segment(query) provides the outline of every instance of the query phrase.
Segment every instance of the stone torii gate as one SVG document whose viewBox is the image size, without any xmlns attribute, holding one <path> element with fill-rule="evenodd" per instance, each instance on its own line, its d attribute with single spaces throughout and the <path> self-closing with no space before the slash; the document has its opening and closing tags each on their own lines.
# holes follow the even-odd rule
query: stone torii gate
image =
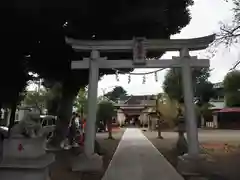
<svg viewBox="0 0 240 180">
<path fill-rule="evenodd" d="M 178 67 L 182 69 L 183 88 L 184 100 L 186 111 L 186 127 L 188 143 L 188 154 L 191 156 L 197 156 L 199 153 L 199 148 L 197 124 L 193 98 L 194 98 L 192 84 L 191 68 L 196 67 L 209 67 L 210 64 L 208 59 L 199 59 L 195 56 L 193 57 L 189 55 L 189 51 L 206 49 L 215 38 L 215 35 L 212 35 L 203 37 L 192 39 L 159 40 L 150 40 L 142 38 L 136 38 L 132 40 L 101 41 L 93 40 L 91 41 L 77 40 L 66 38 L 66 42 L 71 45 L 74 50 L 80 52 L 90 52 L 91 56 L 82 60 L 72 62 L 71 67 L 73 69 L 89 69 L 88 112 L 86 130 L 86 135 L 84 151 L 88 160 L 93 159 L 94 153 L 95 129 L 97 105 L 97 94 L 99 75 L 99 69 L 105 69 L 136 68 L 167 68 Z M 149 60 L 146 59 L 146 52 L 152 52 L 177 51 L 181 52 L 179 57 L 172 57 L 172 60 L 167 59 Z M 108 60 L 107 57 L 101 57 L 100 55 L 101 51 L 105 53 L 110 52 L 130 52 L 133 51 L 133 59 L 125 60 Z M 75 166 L 74 170 L 80 170 L 83 168 Z"/>
</svg>

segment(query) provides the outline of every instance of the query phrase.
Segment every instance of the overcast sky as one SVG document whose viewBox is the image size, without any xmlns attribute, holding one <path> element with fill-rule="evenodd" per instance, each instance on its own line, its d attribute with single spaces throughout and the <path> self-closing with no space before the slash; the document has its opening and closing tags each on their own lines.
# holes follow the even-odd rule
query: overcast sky
<svg viewBox="0 0 240 180">
<path fill-rule="evenodd" d="M 192 38 L 204 36 L 215 33 L 219 30 L 219 22 L 231 22 L 232 15 L 231 11 L 232 5 L 231 3 L 227 3 L 223 0 L 195 0 L 195 4 L 191 7 L 191 11 L 192 19 L 188 26 L 183 29 L 180 34 L 177 34 L 171 37 L 172 39 L 177 38 Z M 154 94 L 158 93 L 162 91 L 162 84 L 166 71 L 158 73 L 158 82 L 155 82 L 154 74 L 146 76 L 146 83 L 142 85 L 142 76 L 132 76 L 130 85 L 128 82 L 128 75 L 120 75 L 120 80 L 118 83 L 116 80 L 115 75 L 111 75 L 105 76 L 103 78 L 99 83 L 99 94 L 102 94 L 104 89 L 106 92 L 113 89 L 113 86 L 118 85 L 123 86 L 127 90 L 128 94 L 140 95 L 141 94 Z M 219 47 L 216 55 L 211 60 L 211 67 L 213 69 L 210 81 L 217 82 L 222 81 L 224 76 L 232 66 L 238 57 L 238 52 L 236 48 L 226 49 L 223 47 Z M 161 58 L 170 58 L 179 54 L 176 52 L 168 52 Z M 198 55 L 198 57 L 206 58 L 207 53 L 203 52 L 194 52 L 190 55 Z M 133 72 L 148 72 L 156 69 L 138 69 Z"/>
</svg>

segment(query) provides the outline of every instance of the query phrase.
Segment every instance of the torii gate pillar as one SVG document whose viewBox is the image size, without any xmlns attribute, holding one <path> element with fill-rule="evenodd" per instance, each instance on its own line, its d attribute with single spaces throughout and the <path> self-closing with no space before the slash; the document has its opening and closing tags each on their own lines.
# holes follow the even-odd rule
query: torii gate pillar
<svg viewBox="0 0 240 180">
<path fill-rule="evenodd" d="M 185 109 L 185 120 L 187 132 L 188 148 L 188 154 L 192 156 L 195 156 L 199 154 L 199 148 L 198 135 L 197 122 L 195 109 L 193 105 L 194 105 L 194 98 L 192 80 L 192 76 L 191 67 L 189 61 L 190 59 L 189 50 L 185 48 L 183 48 L 180 52 L 180 61 L 182 61 L 182 66 L 181 68 L 183 92 Z"/>
<path fill-rule="evenodd" d="M 96 130 L 96 122 L 97 102 L 97 95 L 98 87 L 99 73 L 99 69 L 97 60 L 101 59 L 100 58 L 99 51 L 97 51 L 93 50 L 91 53 L 91 57 L 89 60 L 89 67 L 90 65 L 89 72 L 89 78 L 88 97 L 88 112 L 89 112 L 87 117 L 86 128 L 87 136 L 85 136 L 85 140 L 84 151 L 85 152 L 87 156 L 92 156 L 90 155 L 94 154 L 94 145 Z"/>
<path fill-rule="evenodd" d="M 88 98 L 88 112 L 86 126 L 86 134 L 84 144 L 84 153 L 78 156 L 76 160 L 73 161 L 72 168 L 73 171 L 98 171 L 102 169 L 103 167 L 103 162 L 102 157 L 97 154 L 94 153 L 96 130 L 96 123 L 97 101 L 97 95 L 98 87 L 99 73 L 98 60 L 104 59 L 106 58 L 100 58 L 99 51 L 93 50 L 91 52 L 91 57 L 89 58 L 85 58 L 85 60 L 88 60 L 89 64 L 89 77 Z"/>
</svg>

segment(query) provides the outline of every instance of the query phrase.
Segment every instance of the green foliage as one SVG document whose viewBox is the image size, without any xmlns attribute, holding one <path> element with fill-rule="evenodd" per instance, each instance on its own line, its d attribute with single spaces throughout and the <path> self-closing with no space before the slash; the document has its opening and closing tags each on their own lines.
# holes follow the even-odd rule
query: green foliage
<svg viewBox="0 0 240 180">
<path fill-rule="evenodd" d="M 210 108 L 214 106 L 213 105 L 209 103 L 205 103 L 199 107 L 198 105 L 197 111 L 198 109 L 197 114 L 198 116 L 202 115 L 204 118 L 205 119 L 212 119 L 212 112 Z"/>
<path fill-rule="evenodd" d="M 131 39 L 138 36 L 149 38 L 161 38 L 168 39 L 171 35 L 177 33 L 190 22 L 190 15 L 188 7 L 193 4 L 193 0 L 154 0 L 146 1 L 142 0 L 136 1 L 123 0 L 119 1 L 113 1 L 83 0 L 79 1 L 73 0 L 63 0 L 55 1 L 39 0 L 25 1 L 17 0 L 13 3 L 7 1 L 3 3 L 0 13 L 2 19 L 0 33 L 3 35 L 0 42 L 2 49 L 1 54 L 3 71 L 0 71 L 1 85 L 0 93 L 2 97 L 0 99 L 0 104 L 7 103 L 16 103 L 18 99 L 19 94 L 24 88 L 28 79 L 27 76 L 28 70 L 39 74 L 41 78 L 51 79 L 61 82 L 64 90 L 74 93 L 78 91 L 80 87 L 87 85 L 88 81 L 88 70 L 75 71 L 71 71 L 71 60 L 88 56 L 88 53 L 75 53 L 70 46 L 65 43 L 65 36 L 81 39 Z M 106 56 L 110 59 L 127 58 L 131 57 L 133 53 L 102 53 L 101 56 Z M 161 56 L 163 52 L 149 52 L 147 56 Z M 114 72 L 110 70 L 101 70 L 100 75 Z M 12 74 L 6 75 L 5 71 Z M 11 45 L 14 41 L 14 46 Z"/>
<path fill-rule="evenodd" d="M 182 96 L 182 84 L 181 86 L 182 80 L 181 73 L 181 69 L 177 68 L 172 68 L 166 73 L 165 78 L 163 84 L 163 89 L 166 94 L 167 92 L 168 97 L 172 99 L 177 100 L 179 101 Z"/>
<path fill-rule="evenodd" d="M 195 96 L 196 97 L 198 98 L 199 102 L 198 104 L 203 104 L 209 102 L 210 99 L 214 97 L 215 97 L 216 93 L 216 92 L 213 87 L 213 84 L 211 82 L 207 81 L 203 81 L 201 82 L 200 82 L 196 85 Z"/>
<path fill-rule="evenodd" d="M 209 68 L 202 68 L 200 69 L 193 69 L 192 72 L 192 81 L 194 94 L 197 99 L 202 103 L 208 102 L 215 94 L 212 83 L 208 81 L 209 75 L 210 77 L 210 72 Z M 168 95 L 171 99 L 174 99 L 180 102 L 183 97 L 182 77 L 180 68 L 173 68 L 169 70 L 165 76 L 165 79 L 163 83 L 163 88 L 164 90 Z"/>
<path fill-rule="evenodd" d="M 106 123 L 108 121 L 112 120 L 112 116 L 113 118 L 116 114 L 115 108 L 113 104 L 109 101 L 101 101 L 98 105 L 97 116 L 98 122 L 101 121 L 105 122 Z"/>
<path fill-rule="evenodd" d="M 117 102 L 117 100 L 123 97 L 126 97 L 127 96 L 127 92 L 126 91 L 123 87 L 119 86 L 116 86 L 114 89 L 106 94 L 105 95 L 108 99 L 113 101 L 116 102 Z"/>
<path fill-rule="evenodd" d="M 18 104 L 21 100 L 22 97 L 18 97 L 25 88 L 27 84 L 27 81 L 31 79 L 31 78 L 25 70 L 26 70 L 25 62 L 17 52 L 12 53 L 12 50 L 11 52 L 7 51 L 4 52 L 4 48 L 1 54 L 2 64 L 2 69 L 0 72 L 1 87 L 0 90 L 0 103 L 2 106 L 10 108 L 12 104 Z"/>
<path fill-rule="evenodd" d="M 240 90 L 240 71 L 238 70 L 234 70 L 236 71 L 232 71 L 228 73 L 227 74 L 224 79 L 223 84 L 224 82 L 224 91 L 227 92 L 235 92 L 239 90 Z"/>
<path fill-rule="evenodd" d="M 77 108 L 77 112 L 81 114 L 81 113 L 86 114 L 87 112 L 87 93 L 86 88 L 80 88 L 78 95 L 77 94 L 76 98 L 74 102 L 74 106 Z"/>
<path fill-rule="evenodd" d="M 225 77 L 223 82 L 224 86 L 224 88 L 226 104 L 229 107 L 240 107 L 240 71 L 236 70 L 228 73 Z"/>
<path fill-rule="evenodd" d="M 227 93 L 225 94 L 226 106 L 229 107 L 240 107 L 240 92 L 230 92 L 232 93 Z"/>
<path fill-rule="evenodd" d="M 27 92 L 25 97 L 23 101 L 24 105 L 33 106 L 35 106 L 41 109 L 42 111 L 45 107 L 46 109 L 47 96 L 47 92 L 44 90 L 40 90 L 39 92 L 37 91 L 29 91 Z"/>
<path fill-rule="evenodd" d="M 48 114 L 55 115 L 56 115 L 59 108 L 60 101 L 62 96 L 62 87 L 61 83 L 58 83 L 54 82 L 56 83 L 51 82 L 53 83 L 48 83 L 48 85 L 45 81 L 45 84 L 44 84 L 47 90 L 47 98 L 46 107 L 48 111 Z"/>
</svg>

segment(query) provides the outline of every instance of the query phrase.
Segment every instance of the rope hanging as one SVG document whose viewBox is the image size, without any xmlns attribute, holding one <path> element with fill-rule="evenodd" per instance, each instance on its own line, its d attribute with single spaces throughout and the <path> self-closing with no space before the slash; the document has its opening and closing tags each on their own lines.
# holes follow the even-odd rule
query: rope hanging
<svg viewBox="0 0 240 180">
<path fill-rule="evenodd" d="M 115 71 L 116 81 L 118 82 L 120 81 L 119 76 L 120 72 L 122 74 L 128 74 L 128 84 L 130 84 L 131 80 L 131 75 L 141 75 L 143 76 L 142 83 L 143 84 L 147 83 L 146 82 L 146 75 L 153 74 L 154 74 L 155 78 L 155 81 L 158 82 L 158 72 L 162 71 L 163 70 L 168 68 L 163 68 L 153 71 L 147 72 L 137 73 L 133 73 L 131 72 L 127 73 L 123 71 L 116 69 L 113 68 L 111 69 Z"/>
</svg>

